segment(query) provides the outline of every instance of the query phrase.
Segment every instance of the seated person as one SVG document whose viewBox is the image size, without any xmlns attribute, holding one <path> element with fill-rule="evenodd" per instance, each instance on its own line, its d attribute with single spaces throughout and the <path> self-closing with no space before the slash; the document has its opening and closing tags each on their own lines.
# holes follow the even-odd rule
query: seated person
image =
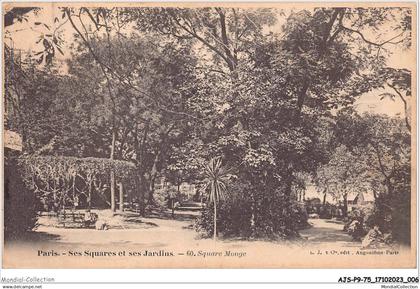
<svg viewBox="0 0 420 289">
<path fill-rule="evenodd" d="M 90 212 L 90 209 L 87 209 L 84 215 L 84 226 L 87 227 L 88 227 L 95 222 L 95 218 L 96 219 L 94 214 Z"/>
</svg>

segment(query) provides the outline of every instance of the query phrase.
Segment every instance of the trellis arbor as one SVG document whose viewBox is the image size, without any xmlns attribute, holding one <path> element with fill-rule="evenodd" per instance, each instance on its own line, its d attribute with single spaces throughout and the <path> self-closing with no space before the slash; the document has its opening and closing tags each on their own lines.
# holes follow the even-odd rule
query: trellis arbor
<svg viewBox="0 0 420 289">
<path fill-rule="evenodd" d="M 40 198 L 45 210 L 52 211 L 58 211 L 67 207 L 75 208 L 82 207 L 90 209 L 92 205 L 92 198 L 95 193 L 106 202 L 110 207 L 115 200 L 109 198 L 110 184 L 110 174 L 114 170 L 116 181 L 119 187 L 119 201 L 120 205 L 119 209 L 123 211 L 124 195 L 124 189 L 127 193 L 135 189 L 135 181 L 136 177 L 134 164 L 126 161 L 97 158 L 82 158 L 58 156 L 26 156 L 18 159 L 23 170 L 23 175 L 26 185 Z"/>
</svg>

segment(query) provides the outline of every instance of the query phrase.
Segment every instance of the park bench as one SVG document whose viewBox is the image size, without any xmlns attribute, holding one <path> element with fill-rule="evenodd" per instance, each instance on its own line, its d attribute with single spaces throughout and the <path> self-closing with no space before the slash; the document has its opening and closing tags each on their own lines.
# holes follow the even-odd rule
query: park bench
<svg viewBox="0 0 420 289">
<path fill-rule="evenodd" d="M 58 219 L 58 223 L 64 227 L 70 228 L 74 227 L 85 228 L 94 227 L 95 223 L 99 216 L 95 213 L 91 213 L 92 217 L 90 222 L 86 222 L 85 219 L 85 213 L 83 212 L 77 212 L 71 211 L 73 212 L 59 212 L 57 215 Z"/>
<path fill-rule="evenodd" d="M 140 213 L 141 209 L 141 207 L 140 203 L 136 202 L 129 202 L 131 203 L 126 203 L 125 202 L 124 207 L 131 211 L 135 212 L 136 213 Z"/>
<path fill-rule="evenodd" d="M 197 211 L 202 210 L 205 206 L 205 204 L 200 202 L 196 202 L 189 201 L 185 202 L 181 202 L 176 206 L 175 207 L 176 210 L 182 210 Z"/>
</svg>

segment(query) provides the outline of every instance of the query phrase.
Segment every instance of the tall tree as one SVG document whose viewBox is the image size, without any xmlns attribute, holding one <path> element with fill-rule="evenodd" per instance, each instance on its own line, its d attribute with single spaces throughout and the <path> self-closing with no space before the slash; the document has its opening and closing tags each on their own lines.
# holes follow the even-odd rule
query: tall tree
<svg viewBox="0 0 420 289">
<path fill-rule="evenodd" d="M 117 36 L 93 39 L 89 44 L 95 55 L 81 43 L 81 52 L 73 57 L 80 59 L 71 65 L 71 72 L 80 77 L 95 79 L 99 86 L 98 94 L 103 95 L 109 91 L 106 85 L 109 79 L 113 84 L 113 93 L 115 97 L 113 101 L 102 100 L 102 108 L 109 112 L 110 122 L 115 124 L 115 144 L 114 149 L 116 157 L 135 161 L 138 165 L 141 190 L 141 195 L 148 195 L 149 201 L 153 203 L 154 182 L 168 155 L 168 151 L 174 141 L 182 136 L 190 124 L 188 120 L 195 117 L 189 114 L 186 101 L 191 94 L 188 83 L 193 82 L 194 78 L 192 74 L 195 60 L 188 46 L 159 45 L 156 39 L 135 36 L 131 38 L 127 38 L 121 43 Z M 91 68 L 86 64 L 91 62 L 98 58 L 113 72 L 106 79 L 101 71 L 100 64 Z M 124 78 L 123 82 L 118 78 Z"/>
</svg>

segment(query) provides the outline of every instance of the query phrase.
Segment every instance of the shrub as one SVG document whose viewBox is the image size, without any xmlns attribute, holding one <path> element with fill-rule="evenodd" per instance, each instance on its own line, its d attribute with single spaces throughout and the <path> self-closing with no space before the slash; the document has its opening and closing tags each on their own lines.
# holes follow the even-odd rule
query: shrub
<svg viewBox="0 0 420 289">
<path fill-rule="evenodd" d="M 365 207 L 361 209 L 356 209 L 349 213 L 347 222 L 344 228 L 355 240 L 359 240 L 367 234 L 367 232 L 375 226 L 378 226 L 380 232 L 387 236 L 387 239 L 406 244 L 410 244 L 410 191 L 397 197 L 394 195 L 388 195 L 384 194 L 379 196 L 376 201 L 374 207 Z"/>
<path fill-rule="evenodd" d="M 308 216 L 304 207 L 293 201 L 290 201 L 283 192 L 279 189 L 272 191 L 252 190 L 245 184 L 240 185 L 236 184 L 223 202 L 219 203 L 217 213 L 218 214 L 217 223 L 218 230 L 223 237 L 264 238 L 274 239 L 277 238 L 288 238 L 298 236 L 298 230 L 308 225 L 307 220 Z M 196 229 L 208 237 L 213 234 L 213 205 L 209 204 L 202 212 L 196 223 Z"/>
<path fill-rule="evenodd" d="M 320 207 L 320 211 L 319 216 L 321 219 L 331 219 L 333 216 L 333 206 L 327 203 L 327 204 L 324 205 Z"/>
<path fill-rule="evenodd" d="M 381 232 L 387 234 L 391 234 L 391 238 L 397 242 L 409 245 L 411 240 L 410 229 L 411 223 L 410 212 L 411 214 L 410 197 L 411 199 L 410 190 L 399 193 L 396 192 L 392 195 L 380 195 L 376 201 L 375 207 L 369 223 L 370 227 L 374 225 L 378 225 Z"/>
<path fill-rule="evenodd" d="M 249 237 L 251 236 L 251 216 L 249 203 L 242 199 L 234 200 L 237 198 L 227 197 L 223 202 L 218 202 L 217 215 L 217 226 L 219 234 L 224 237 L 232 237 L 236 236 Z M 214 206 L 212 202 L 202 210 L 202 214 L 197 220 L 195 225 L 197 230 L 203 233 L 205 237 L 211 237 L 214 233 Z"/>
<path fill-rule="evenodd" d="M 408 191 L 400 198 L 396 199 L 394 205 L 394 209 L 391 215 L 392 217 L 391 230 L 393 239 L 398 241 L 401 243 L 409 245 L 411 244 L 411 207 L 410 203 L 411 199 L 410 191 Z"/>
<path fill-rule="evenodd" d="M 363 207 L 355 209 L 348 214 L 348 219 L 343 229 L 352 236 L 354 240 L 360 241 L 367 233 L 372 226 L 373 228 L 373 220 L 372 218 L 373 212 L 372 208 L 367 206 L 368 207 Z"/>
<path fill-rule="evenodd" d="M 378 226 L 379 231 L 386 236 L 386 242 L 395 242 L 410 245 L 411 237 L 411 199 L 410 176 L 410 166 L 406 165 L 395 170 L 394 177 L 394 183 L 391 191 L 386 192 L 382 192 L 376 197 L 374 208 L 366 208 L 351 213 L 349 217 L 349 221 L 346 226 L 347 231 L 359 239 L 361 235 L 365 234 L 375 226 Z M 355 232 L 349 230 L 350 224 L 354 220 L 358 220 L 360 224 L 360 229 Z"/>
<path fill-rule="evenodd" d="M 392 186 L 388 187 L 387 191 L 380 192 L 375 200 L 374 208 L 364 209 L 363 211 L 357 210 L 351 213 L 348 221 L 345 227 L 347 231 L 359 239 L 360 235 L 365 234 L 376 225 L 380 231 L 385 237 L 385 243 L 395 242 L 403 244 L 410 245 L 411 237 L 411 179 L 411 170 L 409 163 L 395 169 L 392 180 Z M 350 229 L 350 225 L 353 220 L 358 220 L 360 224 L 361 229 L 354 232 Z"/>
<path fill-rule="evenodd" d="M 6 239 L 15 239 L 22 238 L 25 233 L 33 229 L 37 226 L 37 209 L 39 209 L 39 203 L 38 203 L 34 193 L 25 186 L 22 177 L 22 169 L 18 164 L 15 158 L 6 155 L 5 159 L 4 176 L 5 174 L 4 191 L 4 231 Z"/>
</svg>

